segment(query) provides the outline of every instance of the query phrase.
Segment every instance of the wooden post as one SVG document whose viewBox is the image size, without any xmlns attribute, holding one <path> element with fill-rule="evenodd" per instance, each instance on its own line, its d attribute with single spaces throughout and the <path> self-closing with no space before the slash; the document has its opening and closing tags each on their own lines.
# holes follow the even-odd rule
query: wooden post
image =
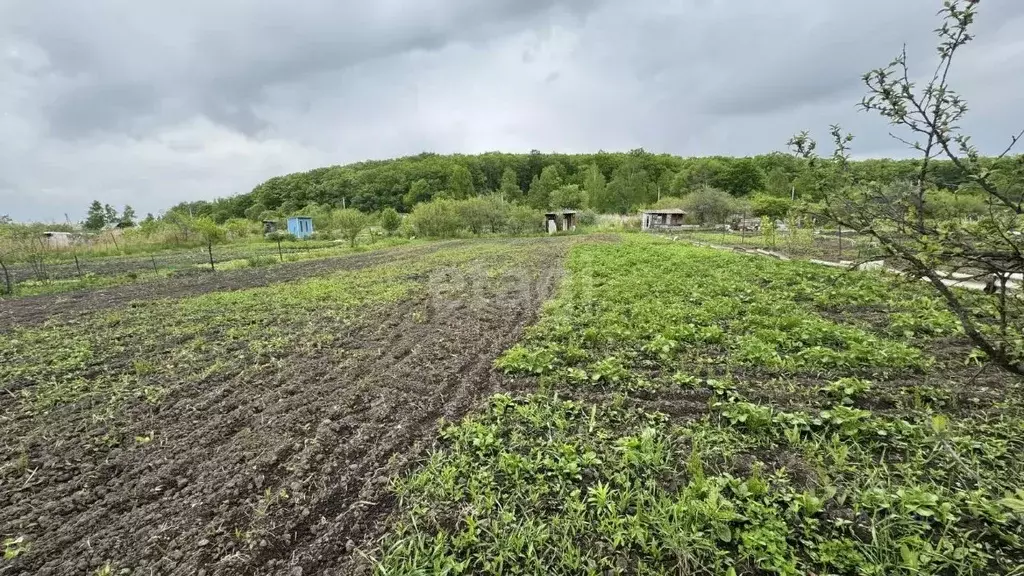
<svg viewBox="0 0 1024 576">
<path fill-rule="evenodd" d="M 77 270 L 79 278 L 83 276 L 79 260 L 77 256 L 77 253 L 73 253 L 73 255 Z"/>
<path fill-rule="evenodd" d="M 212 241 L 208 241 L 208 247 L 209 261 L 211 269 L 211 271 L 215 271 L 215 266 L 213 257 L 212 252 Z"/>
<path fill-rule="evenodd" d="M 842 227 L 840 224 L 838 227 L 838 257 L 839 261 L 842 261 Z"/>
<path fill-rule="evenodd" d="M 0 268 L 2 268 L 5 278 L 6 290 L 6 294 L 13 295 L 13 290 L 9 272 L 7 268 L 2 260 L 0 260 Z"/>
<path fill-rule="evenodd" d="M 283 253 L 281 245 L 281 239 L 279 236 L 277 239 L 277 245 L 279 249 L 279 257 L 281 262 L 284 262 L 283 255 Z"/>
<path fill-rule="evenodd" d="M 151 253 L 151 262 L 155 273 L 159 272 L 158 271 L 157 265 L 155 259 L 155 255 L 154 257 Z"/>
<path fill-rule="evenodd" d="M 747 219 L 747 214 L 748 213 L 744 212 L 740 223 L 741 235 L 741 243 L 745 245 L 745 227 Z"/>
</svg>

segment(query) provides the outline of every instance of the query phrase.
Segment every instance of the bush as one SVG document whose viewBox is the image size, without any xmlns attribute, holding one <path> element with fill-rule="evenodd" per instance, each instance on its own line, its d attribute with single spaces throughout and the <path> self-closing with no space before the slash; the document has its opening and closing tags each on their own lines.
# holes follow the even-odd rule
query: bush
<svg viewBox="0 0 1024 576">
<path fill-rule="evenodd" d="M 689 216 L 693 218 L 700 225 L 723 223 L 736 209 L 737 204 L 735 198 L 723 190 L 706 187 L 689 194 L 682 199 L 683 203 L 682 209 L 686 210 Z"/>
<path fill-rule="evenodd" d="M 511 234 L 523 234 L 539 232 L 543 229 L 544 221 L 544 215 L 541 211 L 520 205 L 512 205 L 509 211 L 509 217 L 507 229 Z"/>
<path fill-rule="evenodd" d="M 556 209 L 581 209 L 585 207 L 587 200 L 586 192 L 581 189 L 578 185 L 571 184 L 569 185 L 564 185 L 553 191 L 551 195 L 550 204 L 551 208 Z"/>
<path fill-rule="evenodd" d="M 430 202 L 418 204 L 409 216 L 408 221 L 417 235 L 427 237 L 448 238 L 457 236 L 465 227 L 460 211 L 458 202 L 441 198 Z"/>
<path fill-rule="evenodd" d="M 389 207 L 382 210 L 379 216 L 379 222 L 382 229 L 390 236 L 402 226 L 402 218 L 394 208 Z"/>
<path fill-rule="evenodd" d="M 295 235 L 282 230 L 279 230 L 265 235 L 265 239 L 270 242 L 280 243 L 281 242 L 292 242 L 297 241 L 297 237 Z"/>
<path fill-rule="evenodd" d="M 773 196 L 762 193 L 751 196 L 750 203 L 753 215 L 759 217 L 766 216 L 773 220 L 785 219 L 792 206 L 792 202 L 787 198 Z"/>
<path fill-rule="evenodd" d="M 491 212 L 494 207 L 491 203 L 484 199 L 479 197 L 457 201 L 458 212 L 464 225 L 467 226 L 472 233 L 477 235 L 481 234 L 491 221 Z"/>
<path fill-rule="evenodd" d="M 597 213 L 591 210 L 584 210 L 578 213 L 578 222 L 579 226 L 584 227 L 589 227 L 597 225 L 598 219 Z"/>
<path fill-rule="evenodd" d="M 260 233 L 262 229 L 261 225 L 246 219 L 233 218 L 226 221 L 223 226 L 231 238 L 236 239 L 243 239 Z"/>
<path fill-rule="evenodd" d="M 371 218 L 366 214 L 356 209 L 345 209 L 335 212 L 332 216 L 333 223 L 343 239 L 349 240 L 351 246 L 355 247 L 357 236 L 370 225 Z"/>
</svg>

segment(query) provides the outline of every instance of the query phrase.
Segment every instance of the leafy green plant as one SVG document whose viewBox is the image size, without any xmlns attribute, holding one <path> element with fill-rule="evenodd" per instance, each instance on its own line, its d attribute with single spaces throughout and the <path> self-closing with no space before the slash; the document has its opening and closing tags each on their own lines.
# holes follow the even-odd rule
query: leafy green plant
<svg viewBox="0 0 1024 576">
<path fill-rule="evenodd" d="M 4 560 L 12 560 L 29 551 L 30 547 L 23 536 L 18 536 L 3 539 L 3 556 Z"/>
<path fill-rule="evenodd" d="M 871 390 L 872 386 L 871 382 L 858 378 L 841 378 L 822 387 L 821 391 L 833 399 L 847 405 L 853 404 L 855 400 Z"/>
</svg>

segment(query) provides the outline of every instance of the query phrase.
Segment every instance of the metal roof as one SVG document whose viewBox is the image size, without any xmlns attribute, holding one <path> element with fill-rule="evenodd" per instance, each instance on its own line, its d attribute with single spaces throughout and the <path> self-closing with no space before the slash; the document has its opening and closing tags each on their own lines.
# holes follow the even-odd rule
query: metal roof
<svg viewBox="0 0 1024 576">
<path fill-rule="evenodd" d="M 643 214 L 674 214 L 685 215 L 688 213 L 681 209 L 671 208 L 673 209 L 657 209 L 645 210 Z"/>
</svg>

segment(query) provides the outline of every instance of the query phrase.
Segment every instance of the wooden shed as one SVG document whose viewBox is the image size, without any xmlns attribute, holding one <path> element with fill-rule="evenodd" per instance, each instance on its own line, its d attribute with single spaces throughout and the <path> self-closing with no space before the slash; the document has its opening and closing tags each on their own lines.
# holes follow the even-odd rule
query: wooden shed
<svg viewBox="0 0 1024 576">
<path fill-rule="evenodd" d="M 659 209 L 644 211 L 642 215 L 642 230 L 673 229 L 679 229 L 684 226 L 685 218 L 687 214 L 684 210 L 678 209 Z"/>
</svg>

